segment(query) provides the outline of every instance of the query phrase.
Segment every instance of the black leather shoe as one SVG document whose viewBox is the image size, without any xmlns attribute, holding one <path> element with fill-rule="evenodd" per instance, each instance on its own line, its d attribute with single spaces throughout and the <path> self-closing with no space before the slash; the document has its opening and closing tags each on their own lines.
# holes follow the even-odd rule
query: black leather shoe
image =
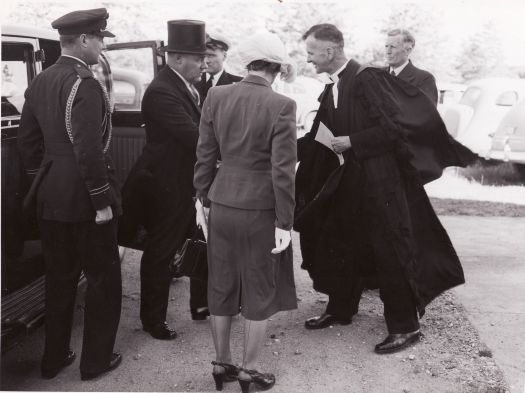
<svg viewBox="0 0 525 393">
<path fill-rule="evenodd" d="M 191 314 L 192 320 L 206 320 L 206 319 L 210 314 L 209 310 L 207 307 L 206 309 L 199 311 L 196 310 L 198 309 L 191 309 Z"/>
<path fill-rule="evenodd" d="M 176 338 L 177 334 L 175 330 L 170 329 L 166 322 L 162 322 L 151 326 L 147 325 L 143 325 L 143 330 L 149 333 L 153 338 L 163 340 L 172 340 Z"/>
<path fill-rule="evenodd" d="M 76 358 L 76 355 L 74 351 L 70 350 L 69 350 L 67 355 L 60 366 L 53 368 L 46 368 L 42 367 L 41 372 L 41 374 L 42 378 L 47 379 L 51 379 L 55 377 L 62 369 L 72 364 Z"/>
<path fill-rule="evenodd" d="M 98 377 L 102 375 L 115 369 L 121 364 L 122 358 L 121 354 L 117 353 L 113 353 L 110 362 L 109 366 L 105 369 L 98 372 L 82 372 L 81 370 L 81 380 L 84 381 L 93 379 Z"/>
<path fill-rule="evenodd" d="M 322 329 L 330 326 L 335 324 L 346 325 L 351 324 L 351 318 L 348 320 L 344 319 L 340 319 L 332 315 L 327 313 L 323 313 L 322 315 L 315 317 L 310 318 L 305 321 L 305 328 L 313 330 L 314 329 Z"/>
<path fill-rule="evenodd" d="M 416 331 L 408 333 L 402 334 L 389 334 L 385 340 L 375 346 L 375 352 L 379 354 L 384 354 L 396 352 L 406 348 L 412 344 L 418 341 L 421 335 L 420 331 L 416 329 Z"/>
</svg>

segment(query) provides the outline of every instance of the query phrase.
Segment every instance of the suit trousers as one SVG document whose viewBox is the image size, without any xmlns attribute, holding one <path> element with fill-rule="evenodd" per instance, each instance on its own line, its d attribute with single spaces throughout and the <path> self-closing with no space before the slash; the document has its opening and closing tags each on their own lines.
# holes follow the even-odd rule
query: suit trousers
<svg viewBox="0 0 525 393">
<path fill-rule="evenodd" d="M 106 224 L 97 225 L 94 221 L 71 223 L 43 220 L 39 221 L 41 232 L 42 246 L 46 267 L 46 279 L 45 290 L 46 296 L 45 347 L 42 362 L 42 368 L 55 368 L 61 365 L 69 350 L 73 319 L 75 300 L 79 278 L 82 270 L 87 280 L 87 286 L 85 298 L 83 342 L 80 366 L 81 371 L 91 373 L 100 372 L 109 366 L 114 347 L 121 311 L 121 269 L 117 241 L 117 218 Z"/>
<path fill-rule="evenodd" d="M 190 198 L 191 203 L 182 209 L 178 206 L 174 206 L 174 210 L 167 210 L 157 216 L 154 224 L 147 226 L 148 240 L 141 261 L 141 293 L 140 316 L 143 326 L 152 326 L 166 321 L 170 286 L 172 280 L 169 270 L 169 264 L 176 252 L 183 244 L 186 239 L 191 236 L 192 229 L 195 227 L 193 203 Z M 190 279 L 190 308 L 207 307 L 207 283 L 192 279 Z"/>
</svg>

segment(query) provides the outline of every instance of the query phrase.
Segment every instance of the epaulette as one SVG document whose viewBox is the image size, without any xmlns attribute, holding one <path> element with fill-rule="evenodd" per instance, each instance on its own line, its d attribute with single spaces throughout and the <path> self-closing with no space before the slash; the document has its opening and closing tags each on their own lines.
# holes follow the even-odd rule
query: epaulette
<svg viewBox="0 0 525 393">
<path fill-rule="evenodd" d="M 94 78 L 93 73 L 88 69 L 82 65 L 77 63 L 77 64 L 74 65 L 74 68 L 79 77 L 82 79 Z"/>
</svg>

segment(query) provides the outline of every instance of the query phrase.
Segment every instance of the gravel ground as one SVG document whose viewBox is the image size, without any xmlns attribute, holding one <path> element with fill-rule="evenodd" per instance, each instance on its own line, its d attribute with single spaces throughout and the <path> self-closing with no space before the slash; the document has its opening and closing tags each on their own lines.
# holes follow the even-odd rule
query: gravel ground
<svg viewBox="0 0 525 393">
<path fill-rule="evenodd" d="M 382 306 L 376 291 L 368 291 L 364 293 L 359 312 L 350 326 L 336 326 L 320 331 L 307 331 L 303 326 L 304 320 L 323 311 L 326 305 L 326 296 L 313 291 L 307 273 L 299 269 L 300 257 L 297 237 L 294 233 L 294 239 L 297 292 L 299 303 L 298 310 L 278 314 L 271 320 L 266 341 L 261 354 L 260 369 L 275 373 L 278 381 L 272 392 L 343 392 L 360 393 L 407 392 L 493 393 L 506 392 L 507 388 L 500 370 L 493 359 L 490 350 L 481 341 L 452 292 L 442 295 L 429 306 L 422 322 L 423 339 L 417 345 L 400 353 L 380 356 L 373 353 L 373 346 L 385 337 L 386 331 L 382 314 Z M 77 362 L 51 381 L 41 380 L 38 374 L 39 358 L 42 350 L 43 328 L 39 330 L 20 345 L 9 352 L 2 359 L 2 390 L 93 391 L 152 391 L 195 392 L 214 391 L 210 363 L 214 354 L 208 322 L 191 322 L 188 307 L 189 284 L 187 278 L 173 281 L 168 320 L 179 331 L 179 338 L 172 342 L 154 340 L 141 330 L 138 318 L 139 294 L 138 284 L 140 252 L 128 249 L 123 264 L 123 309 L 117 347 L 123 354 L 124 361 L 120 368 L 107 376 L 91 382 L 80 382 Z M 232 337 L 234 361 L 240 362 L 242 338 L 242 318 L 234 318 Z M 82 299 L 80 295 L 75 320 L 72 347 L 79 352 L 81 347 Z M 239 391 L 238 384 L 227 384 L 224 391 Z"/>
</svg>

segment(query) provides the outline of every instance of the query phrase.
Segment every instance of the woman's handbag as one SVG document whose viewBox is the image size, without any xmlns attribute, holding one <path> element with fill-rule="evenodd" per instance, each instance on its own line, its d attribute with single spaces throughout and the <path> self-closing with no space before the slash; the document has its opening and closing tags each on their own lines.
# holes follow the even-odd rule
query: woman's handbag
<svg viewBox="0 0 525 393">
<path fill-rule="evenodd" d="M 187 276 L 194 279 L 207 280 L 208 273 L 207 262 L 207 243 L 199 237 L 200 231 L 196 230 L 192 238 L 186 240 L 180 249 L 176 253 L 173 259 L 170 263 L 169 268 L 171 275 L 176 278 L 184 276 Z"/>
</svg>

